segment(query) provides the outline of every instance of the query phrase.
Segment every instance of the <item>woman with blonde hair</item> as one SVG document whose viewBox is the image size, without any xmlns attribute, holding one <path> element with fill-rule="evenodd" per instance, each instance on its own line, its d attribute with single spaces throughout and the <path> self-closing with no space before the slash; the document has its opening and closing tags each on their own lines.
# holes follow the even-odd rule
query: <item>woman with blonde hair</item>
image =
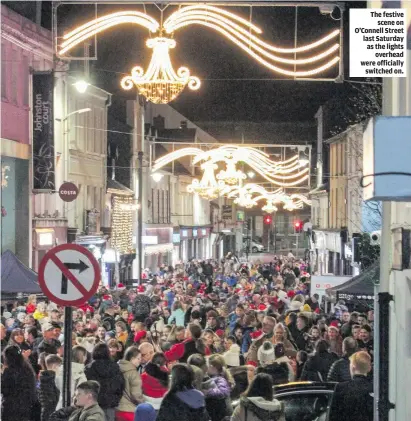
<svg viewBox="0 0 411 421">
<path fill-rule="evenodd" d="M 40 324 L 44 323 L 47 319 L 48 315 L 47 310 L 47 306 L 45 302 L 39 302 L 36 307 L 36 309 L 33 314 L 34 319 L 38 321 Z"/>
<path fill-rule="evenodd" d="M 285 353 L 287 357 L 292 358 L 296 356 L 297 352 L 294 345 L 291 342 L 288 338 L 288 334 L 287 329 L 282 323 L 277 323 L 274 329 L 273 344 L 274 345 L 281 343 L 283 344 L 285 349 Z"/>
</svg>

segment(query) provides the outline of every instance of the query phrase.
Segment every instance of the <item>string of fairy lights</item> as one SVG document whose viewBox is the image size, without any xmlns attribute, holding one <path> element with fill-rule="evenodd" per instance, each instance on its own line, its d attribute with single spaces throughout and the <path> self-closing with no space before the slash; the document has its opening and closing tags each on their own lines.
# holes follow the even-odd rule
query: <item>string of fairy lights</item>
<svg viewBox="0 0 411 421">
<path fill-rule="evenodd" d="M 133 253 L 133 240 L 132 236 L 133 218 L 134 213 L 132 208 L 134 200 L 133 201 L 133 196 L 117 195 L 113 194 L 112 205 L 112 221 L 111 244 L 114 249 L 123 254 Z"/>
</svg>

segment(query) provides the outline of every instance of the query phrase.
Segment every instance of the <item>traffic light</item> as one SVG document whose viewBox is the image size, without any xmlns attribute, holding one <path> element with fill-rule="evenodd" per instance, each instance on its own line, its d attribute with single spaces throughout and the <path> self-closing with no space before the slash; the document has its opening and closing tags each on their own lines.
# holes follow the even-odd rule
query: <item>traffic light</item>
<svg viewBox="0 0 411 421">
<path fill-rule="evenodd" d="M 246 222 L 246 227 L 249 232 L 251 229 L 251 218 L 248 218 Z"/>
<path fill-rule="evenodd" d="M 265 215 L 264 218 L 264 224 L 267 225 L 271 225 L 272 223 L 272 219 L 271 215 Z"/>
<path fill-rule="evenodd" d="M 294 222 L 294 228 L 296 233 L 298 233 L 302 232 L 303 226 L 302 222 L 298 220 Z"/>
</svg>

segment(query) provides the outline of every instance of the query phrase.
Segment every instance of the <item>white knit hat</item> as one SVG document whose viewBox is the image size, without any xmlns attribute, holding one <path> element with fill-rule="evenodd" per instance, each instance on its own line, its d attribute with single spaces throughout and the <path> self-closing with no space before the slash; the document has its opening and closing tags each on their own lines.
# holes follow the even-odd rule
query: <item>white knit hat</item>
<svg viewBox="0 0 411 421">
<path fill-rule="evenodd" d="M 233 344 L 228 351 L 223 354 L 223 357 L 228 367 L 236 367 L 240 366 L 240 348 L 237 344 Z"/>
<path fill-rule="evenodd" d="M 265 341 L 260 347 L 257 354 L 258 356 L 258 360 L 261 365 L 266 365 L 271 362 L 275 361 L 275 356 L 273 344 L 269 341 Z"/>
</svg>

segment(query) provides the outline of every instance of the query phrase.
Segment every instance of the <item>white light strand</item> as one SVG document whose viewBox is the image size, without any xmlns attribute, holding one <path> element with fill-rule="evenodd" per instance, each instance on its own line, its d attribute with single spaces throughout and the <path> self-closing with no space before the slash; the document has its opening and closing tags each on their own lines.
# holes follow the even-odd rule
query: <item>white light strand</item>
<svg viewBox="0 0 411 421">
<path fill-rule="evenodd" d="M 340 57 L 334 57 L 326 63 L 318 67 L 309 70 L 297 71 L 292 71 L 273 65 L 249 48 L 249 45 L 241 42 L 234 36 L 229 33 L 226 29 L 216 24 L 200 20 L 193 20 L 195 19 L 182 22 L 174 28 L 174 30 L 193 24 L 199 24 L 215 30 L 221 33 L 261 64 L 273 71 L 287 76 L 304 78 L 321 73 L 337 64 L 340 60 Z"/>
<path fill-rule="evenodd" d="M 183 17 L 190 18 L 191 13 L 197 15 L 201 13 L 202 18 L 207 20 L 211 13 L 209 12 L 216 12 L 220 15 L 224 15 L 243 24 L 248 29 L 242 28 L 242 29 L 247 37 L 267 49 L 278 53 L 291 54 L 305 52 L 316 48 L 326 43 L 339 35 L 340 31 L 337 29 L 319 40 L 307 45 L 293 48 L 282 48 L 267 43 L 261 40 L 249 32 L 249 28 L 260 34 L 262 33 L 262 30 L 239 16 L 218 7 L 206 5 L 195 5 L 184 7 L 175 12 L 167 18 L 163 25 L 167 32 L 174 32 L 173 25 Z M 228 20 L 229 24 L 233 25 L 233 23 Z M 219 15 L 220 20 L 224 18 Z"/>
<path fill-rule="evenodd" d="M 200 22 L 209 22 L 212 28 L 218 30 L 215 25 L 219 25 L 224 31 L 219 31 L 226 36 L 228 32 L 238 40 L 230 39 L 240 46 L 243 45 L 247 46 L 249 50 L 254 50 L 273 61 L 291 65 L 306 64 L 315 62 L 321 60 L 339 50 L 339 45 L 337 42 L 323 52 L 308 58 L 292 59 L 283 58 L 272 54 L 265 49 L 273 50 L 273 46 L 262 41 L 257 37 L 250 35 L 249 31 L 242 28 L 233 22 L 223 17 L 216 13 L 212 13 L 208 12 L 204 13 L 199 12 L 195 13 L 191 12 L 180 15 L 170 22 L 172 22 L 169 29 L 167 29 L 167 23 L 163 24 L 167 33 L 172 33 L 176 29 L 193 24 L 204 24 Z M 274 47 L 274 51 L 278 48 Z"/>
<path fill-rule="evenodd" d="M 203 161 L 224 162 L 231 160 L 244 162 L 268 181 L 279 187 L 288 187 L 300 185 L 309 178 L 309 167 L 303 168 L 298 164 L 298 155 L 287 160 L 288 164 L 284 169 L 282 161 L 278 162 L 270 160 L 267 154 L 257 149 L 249 147 L 233 146 L 226 145 L 219 148 L 204 152 L 197 148 L 185 148 L 171 153 L 163 157 L 156 161 L 152 169 L 153 173 L 169 163 L 185 156 L 193 156 L 193 164 L 197 164 Z M 294 170 L 295 174 L 291 174 Z"/>
<path fill-rule="evenodd" d="M 121 24 L 128 23 L 136 24 L 147 28 L 149 31 L 154 33 L 158 31 L 160 27 L 159 23 L 154 19 L 148 15 L 140 12 L 130 11 L 123 12 L 118 12 L 93 20 L 77 28 L 63 36 L 65 40 L 61 45 L 61 49 L 58 55 L 63 55 L 76 46 L 87 39 L 114 26 Z"/>
</svg>

